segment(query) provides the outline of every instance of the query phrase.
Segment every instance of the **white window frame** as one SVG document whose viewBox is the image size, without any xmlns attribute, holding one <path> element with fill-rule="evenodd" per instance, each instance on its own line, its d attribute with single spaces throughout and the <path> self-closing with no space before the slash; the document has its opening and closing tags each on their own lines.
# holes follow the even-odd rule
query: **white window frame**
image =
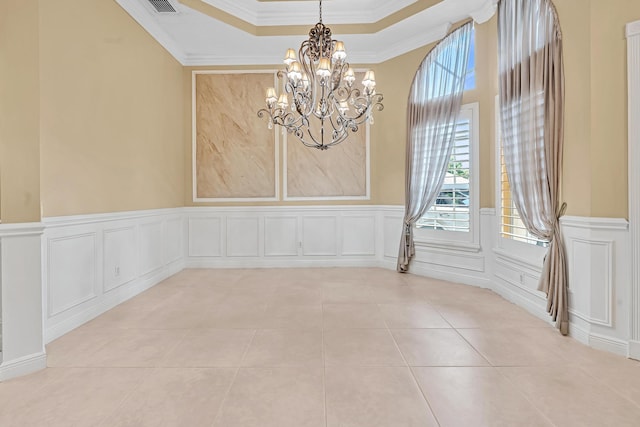
<svg viewBox="0 0 640 427">
<path fill-rule="evenodd" d="M 496 208 L 495 232 L 496 236 L 496 245 L 494 250 L 503 256 L 513 259 L 523 261 L 531 265 L 538 266 L 542 265 L 543 259 L 547 252 L 547 248 L 528 242 L 519 241 L 502 236 L 502 207 L 501 156 L 502 150 L 499 96 L 496 96 L 495 101 L 495 171 L 496 198 L 495 202 Z"/>
<path fill-rule="evenodd" d="M 470 150 L 469 157 L 470 170 L 469 205 L 470 205 L 469 214 L 470 223 L 469 232 L 452 231 L 444 230 L 437 230 L 422 228 L 414 228 L 414 241 L 417 246 L 439 247 L 478 252 L 480 249 L 480 231 L 479 182 L 480 178 L 479 171 L 479 102 L 462 105 L 459 118 L 468 118 L 470 121 Z"/>
</svg>

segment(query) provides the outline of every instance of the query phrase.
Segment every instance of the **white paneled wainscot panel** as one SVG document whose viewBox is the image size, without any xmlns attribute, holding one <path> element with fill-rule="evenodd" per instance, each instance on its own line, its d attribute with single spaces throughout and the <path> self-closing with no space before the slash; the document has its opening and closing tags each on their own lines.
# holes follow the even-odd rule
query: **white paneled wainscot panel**
<svg viewBox="0 0 640 427">
<path fill-rule="evenodd" d="M 104 291 L 108 292 L 133 280 L 136 276 L 136 235 L 134 226 L 112 229 L 105 229 L 103 233 L 104 247 L 104 266 L 103 271 Z"/>
<path fill-rule="evenodd" d="M 97 276 L 96 272 L 97 264 L 96 260 L 97 254 L 97 237 L 95 232 L 86 232 L 76 229 L 68 236 L 48 238 L 48 281 L 49 285 L 48 300 L 48 316 L 53 317 L 65 311 L 78 306 L 96 297 L 98 292 Z"/>
<path fill-rule="evenodd" d="M 223 235 L 222 230 L 222 218 L 218 216 L 203 216 L 200 215 L 188 218 L 188 233 L 189 249 L 188 253 L 190 257 L 218 257 L 222 256 Z"/>
<path fill-rule="evenodd" d="M 185 209 L 188 227 L 189 248 L 187 265 L 193 267 L 292 267 L 315 266 L 378 266 L 383 257 L 384 238 L 380 225 L 386 208 L 378 206 L 273 206 L 269 207 L 202 207 Z"/>
<path fill-rule="evenodd" d="M 568 274 L 570 284 L 569 291 L 572 307 L 571 313 L 575 316 L 593 324 L 597 324 L 612 327 L 612 287 L 613 241 L 586 240 L 574 237 L 571 241 L 571 247 L 566 250 L 571 256 L 571 262 Z"/>
<path fill-rule="evenodd" d="M 227 250 L 226 255 L 230 257 L 258 257 L 260 254 L 260 226 L 258 217 L 233 217 L 227 218 L 226 225 L 226 230 Z"/>
<path fill-rule="evenodd" d="M 165 239 L 165 259 L 167 263 L 170 263 L 183 260 L 185 254 L 184 247 L 184 221 L 182 215 L 169 219 L 164 222 L 165 232 L 164 231 Z"/>
<path fill-rule="evenodd" d="M 153 218 L 153 220 L 148 220 L 139 224 L 138 228 L 139 238 L 138 254 L 139 258 L 139 274 L 144 275 L 152 272 L 162 267 L 164 263 L 163 226 L 163 220 L 159 218 Z"/>
<path fill-rule="evenodd" d="M 265 246 L 264 250 L 265 256 L 297 256 L 299 247 L 298 228 L 298 217 L 292 216 L 281 217 L 273 216 L 265 216 L 264 220 L 265 226 L 264 240 Z"/>
<path fill-rule="evenodd" d="M 569 290 L 570 325 L 573 329 L 572 334 L 577 338 L 594 347 L 627 356 L 630 330 L 630 307 L 628 302 L 630 297 L 630 264 L 628 223 L 625 219 L 605 218 L 563 217 L 561 223 L 567 251 Z"/>
<path fill-rule="evenodd" d="M 355 215 L 353 216 L 343 216 L 343 223 L 342 255 L 351 255 L 355 256 L 364 255 L 375 255 L 376 251 L 376 244 L 375 240 L 377 223 L 375 215 Z"/>
<path fill-rule="evenodd" d="M 403 228 L 403 223 L 404 209 L 399 207 L 394 210 L 390 208 L 385 209 L 382 214 L 383 254 L 386 268 L 395 269 L 398 255 L 401 235 Z"/>
<path fill-rule="evenodd" d="M 303 254 L 307 256 L 337 256 L 337 218 L 334 216 L 303 216 L 303 240 L 302 244 L 303 250 Z"/>
<path fill-rule="evenodd" d="M 80 325 L 184 268 L 185 249 L 183 244 L 184 222 L 181 208 L 161 210 L 51 218 L 44 218 L 44 286 L 45 300 L 44 339 L 48 342 Z"/>
</svg>

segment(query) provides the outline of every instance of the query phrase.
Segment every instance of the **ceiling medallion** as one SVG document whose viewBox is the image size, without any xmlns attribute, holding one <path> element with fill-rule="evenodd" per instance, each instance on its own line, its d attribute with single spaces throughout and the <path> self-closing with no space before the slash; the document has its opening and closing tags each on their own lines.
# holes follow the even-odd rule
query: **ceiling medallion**
<svg viewBox="0 0 640 427">
<path fill-rule="evenodd" d="M 284 61 L 286 68 L 278 72 L 278 78 L 284 80 L 284 91 L 278 95 L 275 88 L 268 88 L 266 92 L 266 107 L 258 111 L 258 117 L 267 117 L 269 129 L 273 129 L 273 124 L 280 126 L 289 133 L 295 135 L 305 146 L 325 150 L 344 141 L 350 132 L 357 132 L 360 125 L 366 122 L 373 124 L 373 109 L 381 111 L 383 96 L 375 91 L 376 85 L 374 72 L 370 70 L 366 72 L 362 82 L 363 89 L 354 88 L 355 72 L 345 60 L 346 54 L 344 42 L 332 39 L 331 30 L 322 23 L 322 0 L 319 1 L 319 22 L 309 31 L 309 39 L 301 43 L 297 58 L 294 49 L 287 49 Z M 314 120 L 319 125 L 311 125 Z"/>
</svg>

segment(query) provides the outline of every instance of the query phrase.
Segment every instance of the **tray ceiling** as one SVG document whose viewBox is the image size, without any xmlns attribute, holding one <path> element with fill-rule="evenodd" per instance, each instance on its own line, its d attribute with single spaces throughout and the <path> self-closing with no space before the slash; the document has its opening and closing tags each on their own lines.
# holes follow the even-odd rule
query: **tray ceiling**
<svg viewBox="0 0 640 427">
<path fill-rule="evenodd" d="M 178 13 L 157 13 L 147 0 L 116 0 L 132 17 L 183 65 L 279 65 L 287 47 L 297 48 L 306 36 L 310 27 L 318 21 L 318 2 L 309 0 L 169 0 Z M 481 24 L 495 14 L 496 0 L 324 0 L 323 5 L 323 22 L 331 28 L 336 39 L 345 41 L 349 61 L 354 64 L 379 63 L 442 38 L 450 28 L 451 24 L 470 17 Z"/>
</svg>

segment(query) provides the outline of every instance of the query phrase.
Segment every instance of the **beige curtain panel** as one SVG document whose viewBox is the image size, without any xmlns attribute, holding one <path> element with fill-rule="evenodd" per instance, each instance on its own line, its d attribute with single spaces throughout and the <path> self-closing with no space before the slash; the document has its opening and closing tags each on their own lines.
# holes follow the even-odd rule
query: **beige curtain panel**
<svg viewBox="0 0 640 427">
<path fill-rule="evenodd" d="M 473 28 L 473 23 L 469 22 L 450 34 L 438 43 L 427 55 L 421 64 L 413 80 L 408 102 L 407 121 L 405 205 L 404 227 L 401 238 L 397 268 L 400 273 L 408 271 L 410 260 L 415 253 L 413 238 L 413 226 L 436 200 L 446 175 L 447 168 L 452 152 L 456 124 L 460 110 L 464 88 L 469 51 Z"/>
<path fill-rule="evenodd" d="M 564 82 L 562 36 L 556 10 L 550 0 L 502 0 L 498 9 L 499 74 L 500 108 L 504 160 L 514 203 L 527 230 L 534 236 L 549 242 L 548 252 L 545 258 L 539 288 L 547 294 L 547 309 L 563 335 L 568 333 L 568 297 L 565 252 L 560 229 L 559 219 L 564 213 L 565 205 L 559 202 L 560 182 L 562 171 L 564 98 Z"/>
</svg>

